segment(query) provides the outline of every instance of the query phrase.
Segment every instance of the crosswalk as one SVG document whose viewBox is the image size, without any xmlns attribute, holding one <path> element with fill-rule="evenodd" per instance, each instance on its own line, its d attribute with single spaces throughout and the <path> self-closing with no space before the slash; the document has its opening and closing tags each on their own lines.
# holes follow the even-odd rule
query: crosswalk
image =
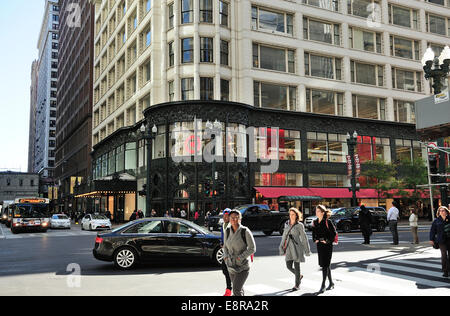
<svg viewBox="0 0 450 316">
<path fill-rule="evenodd" d="M 339 234 L 339 243 L 348 244 L 361 244 L 364 242 L 364 238 L 362 236 L 358 235 L 351 235 Z M 392 242 L 392 238 L 382 237 L 373 237 L 376 235 L 373 235 L 370 241 L 372 245 L 391 244 Z M 271 236 L 267 238 L 274 239 L 281 239 L 281 236 Z M 307 237 L 308 235 L 309 240 L 312 240 L 312 234 L 311 232 L 307 232 Z M 400 244 L 410 244 L 410 241 L 399 241 Z"/>
<path fill-rule="evenodd" d="M 13 234 L 9 229 L 4 226 L 0 225 L 0 240 L 12 240 L 16 239 L 37 238 L 43 238 L 66 237 L 89 236 L 94 236 L 99 232 L 91 231 L 82 231 L 78 228 L 70 230 L 49 230 L 45 233 L 36 232 L 34 233 L 27 233 Z"/>
<path fill-rule="evenodd" d="M 324 296 L 413 296 L 426 295 L 430 293 L 423 290 L 431 290 L 434 295 L 450 296 L 450 279 L 442 277 L 440 258 L 436 257 L 428 258 L 396 256 L 378 261 L 357 262 L 346 265 L 339 264 L 332 268 L 332 276 L 336 288 L 319 295 Z M 309 296 L 318 295 L 322 278 L 322 271 L 317 271 L 312 273 L 305 274 L 299 291 L 293 292 L 289 291 L 293 287 L 294 277 L 270 279 L 266 278 L 264 283 L 249 283 L 244 286 L 245 296 Z M 190 296 L 220 296 L 224 293 L 214 292 L 195 294 Z"/>
</svg>

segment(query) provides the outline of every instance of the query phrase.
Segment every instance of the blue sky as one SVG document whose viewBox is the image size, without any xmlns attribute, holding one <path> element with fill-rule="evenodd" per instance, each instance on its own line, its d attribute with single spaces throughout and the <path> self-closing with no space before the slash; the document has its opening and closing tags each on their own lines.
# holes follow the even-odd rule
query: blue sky
<svg viewBox="0 0 450 316">
<path fill-rule="evenodd" d="M 0 53 L 0 116 L 1 120 L 0 127 L 0 169 L 20 169 L 26 172 L 28 157 L 29 111 L 30 106 L 31 64 L 38 56 L 37 43 L 45 6 L 45 0 L 14 0 L 14 1 L 0 1 L 0 42 L 2 46 Z"/>
</svg>

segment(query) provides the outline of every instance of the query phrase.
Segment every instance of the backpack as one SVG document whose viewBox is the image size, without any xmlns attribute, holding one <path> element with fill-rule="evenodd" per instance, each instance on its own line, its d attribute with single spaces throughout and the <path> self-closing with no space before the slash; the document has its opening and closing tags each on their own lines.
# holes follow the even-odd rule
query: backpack
<svg viewBox="0 0 450 316">
<path fill-rule="evenodd" d="M 450 220 L 447 219 L 444 223 L 444 237 L 446 241 L 450 241 Z"/>
<path fill-rule="evenodd" d="M 247 247 L 248 247 L 248 245 L 246 239 L 246 229 L 241 229 L 241 237 Z M 229 236 L 231 228 L 229 226 L 227 229 L 227 236 Z M 251 261 L 253 264 L 254 258 L 254 254 L 252 254 L 251 257 Z"/>
</svg>

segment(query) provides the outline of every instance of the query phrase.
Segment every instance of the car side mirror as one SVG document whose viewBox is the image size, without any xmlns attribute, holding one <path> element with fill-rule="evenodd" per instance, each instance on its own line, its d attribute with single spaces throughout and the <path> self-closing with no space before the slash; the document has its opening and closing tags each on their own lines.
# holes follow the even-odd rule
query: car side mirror
<svg viewBox="0 0 450 316">
<path fill-rule="evenodd" d="M 194 229 L 190 228 L 188 231 L 191 236 L 194 237 L 199 233 Z"/>
</svg>

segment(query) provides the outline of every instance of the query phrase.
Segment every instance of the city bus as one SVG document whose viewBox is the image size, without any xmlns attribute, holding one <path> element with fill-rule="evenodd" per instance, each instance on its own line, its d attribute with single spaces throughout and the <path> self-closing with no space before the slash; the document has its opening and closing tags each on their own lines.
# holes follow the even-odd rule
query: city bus
<svg viewBox="0 0 450 316">
<path fill-rule="evenodd" d="M 43 198 L 17 198 L 12 205 L 8 206 L 9 210 L 8 214 L 11 218 L 11 230 L 13 234 L 16 234 L 23 231 L 31 231 L 46 232 L 49 228 L 50 224 L 49 203 L 49 199 Z"/>
</svg>

